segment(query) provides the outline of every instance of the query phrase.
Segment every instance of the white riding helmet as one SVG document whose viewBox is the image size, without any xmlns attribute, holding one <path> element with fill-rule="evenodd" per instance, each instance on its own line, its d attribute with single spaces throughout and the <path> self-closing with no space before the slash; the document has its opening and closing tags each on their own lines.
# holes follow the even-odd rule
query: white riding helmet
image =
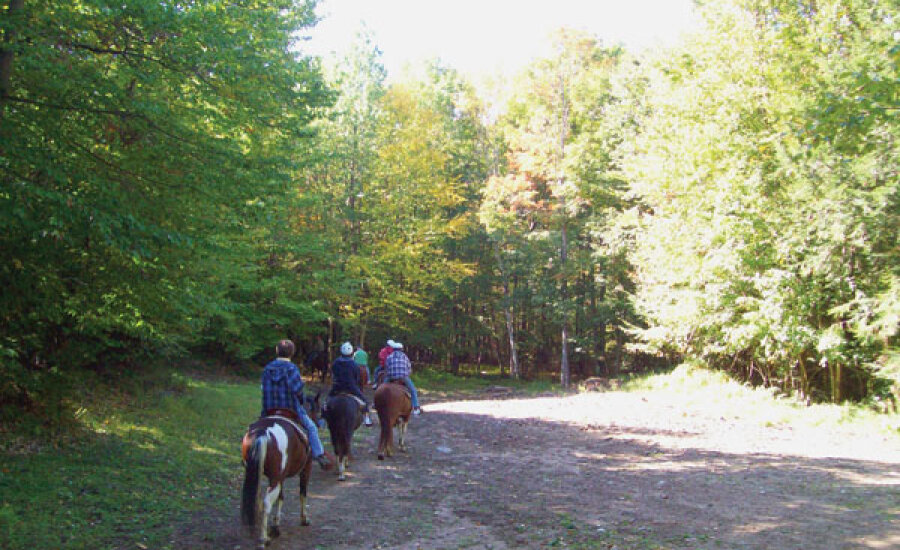
<svg viewBox="0 0 900 550">
<path fill-rule="evenodd" d="M 343 356 L 344 355 L 352 355 L 353 351 L 353 347 L 351 343 L 349 342 L 344 342 L 341 346 L 340 350 Z"/>
</svg>

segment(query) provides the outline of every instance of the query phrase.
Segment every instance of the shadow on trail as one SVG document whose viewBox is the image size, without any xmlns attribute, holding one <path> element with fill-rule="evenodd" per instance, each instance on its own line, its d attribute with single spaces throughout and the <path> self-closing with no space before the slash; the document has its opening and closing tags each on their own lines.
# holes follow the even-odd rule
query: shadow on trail
<svg viewBox="0 0 900 550">
<path fill-rule="evenodd" d="M 270 546 L 273 550 L 375 548 L 543 548 L 554 546 L 592 548 L 726 548 L 734 549 L 809 548 L 826 549 L 894 547 L 900 544 L 899 475 L 895 464 L 853 460 L 720 452 L 667 446 L 643 441 L 658 436 L 690 438 L 691 433 L 596 425 L 590 428 L 533 419 L 504 419 L 486 415 L 435 411 L 412 420 L 409 435 L 410 453 L 379 463 L 374 454 L 378 429 L 358 432 L 351 481 L 341 484 L 329 473 L 316 470 L 310 490 L 311 527 L 299 526 L 295 482 L 288 486 L 282 537 Z M 239 480 L 235 480 L 234 517 L 205 518 L 189 527 L 194 548 L 252 548 L 251 542 L 238 528 L 237 503 Z"/>
</svg>

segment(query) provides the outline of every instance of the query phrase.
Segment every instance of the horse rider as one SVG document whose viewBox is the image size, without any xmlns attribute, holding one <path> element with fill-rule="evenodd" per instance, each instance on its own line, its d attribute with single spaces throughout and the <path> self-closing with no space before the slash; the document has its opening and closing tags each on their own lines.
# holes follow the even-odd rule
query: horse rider
<svg viewBox="0 0 900 550">
<path fill-rule="evenodd" d="M 366 372 L 367 380 L 372 381 L 371 374 L 368 364 L 368 355 L 365 351 L 361 346 L 357 346 L 355 351 L 353 355 L 353 358 L 357 365 L 365 367 Z"/>
<path fill-rule="evenodd" d="M 359 369 L 356 362 L 353 358 L 353 346 L 348 342 L 344 342 L 340 348 L 341 354 L 332 364 L 332 375 L 333 385 L 328 395 L 331 397 L 343 393 L 350 394 L 361 400 L 364 412 L 364 424 L 368 427 L 372 427 L 372 421 L 369 414 L 369 404 L 358 385 L 359 375 Z"/>
<path fill-rule="evenodd" d="M 395 342 L 391 339 L 388 339 L 386 344 L 379 352 L 378 357 L 379 363 L 375 370 L 374 376 L 376 377 L 372 381 L 372 388 L 377 390 L 378 383 L 377 381 L 380 373 L 384 371 L 385 362 L 387 358 L 394 350 L 392 346 Z"/>
<path fill-rule="evenodd" d="M 397 380 L 401 381 L 408 387 L 410 391 L 413 409 L 413 414 L 419 416 L 422 412 L 419 403 L 416 389 L 411 379 L 412 365 L 408 357 L 403 351 L 403 344 L 399 342 L 389 341 L 393 352 L 385 359 L 385 381 L 389 382 Z"/>
<path fill-rule="evenodd" d="M 294 343 L 290 340 L 281 340 L 276 347 L 276 359 L 267 364 L 264 369 L 261 378 L 262 400 L 262 417 L 276 414 L 287 417 L 299 422 L 307 432 L 313 458 L 323 469 L 327 469 L 331 466 L 319 437 L 316 425 L 308 415 L 303 406 L 303 389 L 304 385 L 298 367 L 291 361 L 296 349 Z"/>
</svg>

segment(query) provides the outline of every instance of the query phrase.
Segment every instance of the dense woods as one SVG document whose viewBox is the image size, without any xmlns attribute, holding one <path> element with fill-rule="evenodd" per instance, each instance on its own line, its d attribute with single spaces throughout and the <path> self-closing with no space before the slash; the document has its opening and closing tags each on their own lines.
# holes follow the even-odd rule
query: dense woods
<svg viewBox="0 0 900 550">
<path fill-rule="evenodd" d="M 388 337 L 403 340 L 416 361 L 455 371 L 468 364 L 492 365 L 512 377 L 553 376 L 566 386 L 583 378 L 691 360 L 814 400 L 882 399 L 900 379 L 900 178 L 900 11 L 895 0 L 718 0 L 701 3 L 705 28 L 668 51 L 635 54 L 584 33 L 560 30 L 552 57 L 537 60 L 513 80 L 477 84 L 436 59 L 421 78 L 388 79 L 372 37 L 357 36 L 351 54 L 330 64 L 303 54 L 302 33 L 316 23 L 312 1 L 49 1 L 5 0 L 0 8 L 0 392 L 4 416 L 56 406 L 82 374 L 139 371 L 163 359 L 190 357 L 233 363 L 257 359 L 287 334 L 307 349 L 349 338 L 375 350 Z"/>
</svg>

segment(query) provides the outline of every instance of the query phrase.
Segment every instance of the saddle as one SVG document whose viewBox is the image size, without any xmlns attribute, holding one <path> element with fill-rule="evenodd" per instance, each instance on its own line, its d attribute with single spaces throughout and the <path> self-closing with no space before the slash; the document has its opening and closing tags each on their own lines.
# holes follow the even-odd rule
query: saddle
<svg viewBox="0 0 900 550">
<path fill-rule="evenodd" d="M 348 392 L 339 392 L 331 397 L 341 396 L 345 396 L 352 397 L 358 404 L 360 408 L 364 408 L 366 405 L 365 401 L 361 400 L 358 396 Z M 323 413 L 327 408 L 327 399 L 322 409 Z"/>
<path fill-rule="evenodd" d="M 293 427 L 297 432 L 299 438 L 307 444 L 309 443 L 308 436 L 305 430 L 299 424 L 299 417 L 297 413 L 290 409 L 279 408 L 267 409 L 263 418 L 270 418 L 285 421 Z"/>
</svg>

